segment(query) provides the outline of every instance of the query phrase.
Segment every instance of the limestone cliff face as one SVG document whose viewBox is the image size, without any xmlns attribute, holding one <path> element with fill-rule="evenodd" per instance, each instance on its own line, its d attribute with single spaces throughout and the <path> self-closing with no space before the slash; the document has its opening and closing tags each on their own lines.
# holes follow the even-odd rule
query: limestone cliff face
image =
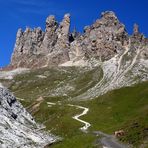
<svg viewBox="0 0 148 148">
<path fill-rule="evenodd" d="M 126 31 L 125 26 L 119 21 L 114 12 L 106 11 L 101 14 L 101 18 L 99 19 L 93 24 L 84 28 L 84 33 L 80 34 L 75 31 L 70 34 L 70 14 L 66 14 L 59 25 L 54 16 L 49 16 L 46 20 L 46 28 L 44 33 L 40 28 L 36 28 L 33 30 L 27 27 L 24 32 L 20 29 L 18 30 L 14 52 L 12 56 L 11 64 L 10 65 L 14 68 L 20 67 L 31 68 L 37 68 L 51 66 L 57 66 L 66 62 L 71 61 L 77 61 L 82 59 L 85 60 L 89 59 L 94 58 L 100 61 L 105 61 L 110 59 L 116 55 L 121 53 L 125 51 L 127 46 L 130 46 L 132 50 L 138 46 L 143 46 L 148 44 L 148 40 L 143 35 L 139 33 L 138 27 L 136 24 L 134 27 L 134 31 L 132 36 L 129 36 Z M 147 48 L 140 54 L 143 58 L 147 57 Z"/>
<path fill-rule="evenodd" d="M 0 118 L 0 130 L 1 128 L 0 136 L 0 147 L 3 148 L 17 148 L 15 147 L 24 148 L 43 148 L 47 145 L 57 141 L 57 137 L 54 136 L 44 131 L 40 131 L 41 127 L 42 129 L 44 127 L 40 125 L 35 122 L 33 118 L 26 110 L 21 104 L 22 103 L 18 102 L 16 98 L 5 88 L 1 88 L 1 85 L 0 88 L 0 113 L 1 111 Z"/>
<path fill-rule="evenodd" d="M 125 45 L 128 38 L 127 34 L 125 30 L 125 26 L 119 22 L 119 21 L 113 12 L 106 12 L 101 14 L 101 19 L 96 20 L 96 21 L 93 25 L 85 27 L 84 30 L 84 34 L 79 37 L 72 43 L 70 53 L 70 57 L 72 58 L 76 58 L 80 56 L 82 56 L 86 58 L 95 57 L 97 57 L 101 59 L 101 60 L 105 60 L 109 59 L 117 53 L 123 50 L 123 46 Z"/>
<path fill-rule="evenodd" d="M 54 16 L 49 16 L 46 20 L 46 29 L 44 33 L 41 29 L 42 28 L 36 28 L 33 30 L 29 28 L 28 28 L 23 32 L 20 28 L 17 33 L 15 46 L 11 61 L 11 65 L 13 68 L 22 67 L 34 68 L 38 68 L 46 66 L 52 66 L 57 65 L 66 61 L 69 60 L 68 50 L 70 46 L 69 43 L 69 37 L 70 19 L 70 15 L 66 14 L 60 24 L 56 21 Z"/>
<path fill-rule="evenodd" d="M 15 48 L 12 58 L 11 64 L 15 67 L 30 67 L 30 65 L 35 66 L 36 63 L 40 62 L 41 58 L 42 59 L 40 56 L 40 61 L 38 57 L 40 54 L 41 56 L 41 47 L 44 36 L 44 32 L 39 28 L 35 28 L 34 30 L 29 29 L 31 28 L 26 28 L 26 30 L 24 32 L 20 29 L 18 30 L 16 39 Z"/>
</svg>

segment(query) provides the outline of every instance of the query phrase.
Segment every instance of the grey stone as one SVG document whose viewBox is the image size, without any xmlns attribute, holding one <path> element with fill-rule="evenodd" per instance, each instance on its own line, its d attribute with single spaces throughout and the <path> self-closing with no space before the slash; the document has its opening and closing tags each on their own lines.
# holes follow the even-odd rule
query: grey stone
<svg viewBox="0 0 148 148">
<path fill-rule="evenodd" d="M 110 11 L 106 11 L 101 14 L 101 18 L 96 20 L 93 24 L 84 28 L 84 33 L 82 34 L 78 33 L 75 29 L 71 34 L 70 29 L 70 14 L 65 14 L 65 15 L 61 23 L 58 23 L 53 15 L 50 15 L 46 20 L 46 28 L 44 33 L 40 28 L 36 28 L 33 30 L 27 27 L 24 32 L 20 29 L 19 29 L 16 37 L 16 41 L 14 49 L 12 56 L 10 67 L 17 68 L 17 67 L 34 68 L 57 66 L 68 61 L 84 59 L 88 59 L 95 58 L 104 61 L 108 60 L 115 56 L 118 53 L 124 52 L 129 44 L 129 40 L 131 40 L 131 50 L 137 49 L 137 46 L 145 46 L 148 42 L 147 38 L 143 34 L 139 33 L 139 29 L 138 25 L 134 25 L 133 33 L 130 37 L 126 31 L 125 27 L 118 19 L 114 12 Z M 143 58 L 145 54 L 147 58 L 147 53 L 143 52 Z"/>
<path fill-rule="evenodd" d="M 36 148 L 42 148 L 49 144 L 50 144 L 56 141 L 57 139 L 58 138 L 44 131 L 40 131 L 41 127 L 42 129 L 44 127 L 36 123 L 32 116 L 31 116 L 21 104 L 21 103 L 17 101 L 17 100 L 7 89 L 3 88 L 0 87 L 0 113 L 1 111 L 0 118 L 0 130 L 1 128 L 0 137 L 0 147 L 14 148 L 18 147 L 23 148 L 29 148 L 27 147 Z"/>
</svg>

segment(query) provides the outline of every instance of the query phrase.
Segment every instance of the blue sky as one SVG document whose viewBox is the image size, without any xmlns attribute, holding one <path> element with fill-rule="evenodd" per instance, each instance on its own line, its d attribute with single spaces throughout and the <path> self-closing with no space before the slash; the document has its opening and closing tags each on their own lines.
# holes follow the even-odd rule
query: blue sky
<svg viewBox="0 0 148 148">
<path fill-rule="evenodd" d="M 15 42 L 16 34 L 19 27 L 25 29 L 27 25 L 32 28 L 40 26 L 43 30 L 45 27 L 45 21 L 47 16 L 51 14 L 55 15 L 58 21 L 60 21 L 65 13 L 71 13 L 71 22 L 72 20 L 71 28 L 76 27 L 78 31 L 83 31 L 84 26 L 92 24 L 97 18 L 99 18 L 102 11 L 111 10 L 115 12 L 121 22 L 123 22 L 126 26 L 127 31 L 131 34 L 134 22 L 135 23 L 139 24 L 141 33 L 142 31 L 148 37 L 148 0 L 0 0 L 0 67 L 8 65 L 10 61 L 11 56 Z"/>
</svg>

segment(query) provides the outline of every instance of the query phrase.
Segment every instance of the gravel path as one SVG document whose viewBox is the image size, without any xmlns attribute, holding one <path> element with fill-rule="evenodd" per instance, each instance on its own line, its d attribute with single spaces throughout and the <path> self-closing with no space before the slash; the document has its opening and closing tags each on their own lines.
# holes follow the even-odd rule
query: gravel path
<svg viewBox="0 0 148 148">
<path fill-rule="evenodd" d="M 68 105 L 74 107 L 85 110 L 80 114 L 73 116 L 73 120 L 74 119 L 84 124 L 84 126 L 80 128 L 82 131 L 86 132 L 87 130 L 91 125 L 91 124 L 83 120 L 79 119 L 80 117 L 86 115 L 88 113 L 89 109 L 89 108 L 84 107 L 76 105 L 73 105 L 70 104 Z"/>
<path fill-rule="evenodd" d="M 109 135 L 104 133 L 100 131 L 94 131 L 93 134 L 96 134 L 94 135 L 99 136 L 99 139 L 97 139 L 96 144 L 96 145 L 100 145 L 101 143 L 102 147 L 103 148 L 129 148 L 129 147 L 119 143 L 115 137 L 116 136 Z M 80 130 L 86 133 L 87 133 L 88 128 L 92 125 L 90 123 L 85 121 L 79 118 L 87 114 L 89 110 L 90 109 L 82 106 L 69 104 L 68 105 L 68 106 L 75 107 L 79 109 L 83 109 L 83 112 L 72 117 L 74 119 L 84 124 L 84 126 L 80 128 Z M 47 102 L 48 105 L 55 105 L 56 103 Z"/>
</svg>

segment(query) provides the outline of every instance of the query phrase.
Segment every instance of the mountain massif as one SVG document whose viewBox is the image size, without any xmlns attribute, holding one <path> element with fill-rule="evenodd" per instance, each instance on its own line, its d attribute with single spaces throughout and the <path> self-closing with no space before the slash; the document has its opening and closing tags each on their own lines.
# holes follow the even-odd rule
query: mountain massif
<svg viewBox="0 0 148 148">
<path fill-rule="evenodd" d="M 44 33 L 40 28 L 36 28 L 33 30 L 28 28 L 23 32 L 20 28 L 18 31 L 15 46 L 10 65 L 8 66 L 10 69 L 23 68 L 29 68 L 34 69 L 46 67 L 65 67 L 69 66 L 84 67 L 99 67 L 100 71 L 100 78 L 102 77 L 101 81 L 97 85 L 80 96 L 80 98 L 85 98 L 87 99 L 92 98 L 113 89 L 131 85 L 148 79 L 148 40 L 143 34 L 139 32 L 139 27 L 135 23 L 133 30 L 133 35 L 128 35 L 125 27 L 118 19 L 114 12 L 110 11 L 106 11 L 101 14 L 101 18 L 96 20 L 92 25 L 84 28 L 84 33 L 81 34 L 76 31 L 70 32 L 70 14 L 66 14 L 63 19 L 61 23 L 57 22 L 54 16 L 49 16 L 46 20 L 46 28 Z"/>
<path fill-rule="evenodd" d="M 135 25 L 133 30 L 133 34 L 131 37 L 126 31 L 125 26 L 121 23 L 113 12 L 108 11 L 101 14 L 101 18 L 95 21 L 95 23 L 90 26 L 86 26 L 84 29 L 84 33 L 80 34 L 75 29 L 71 34 L 70 29 L 70 14 L 66 14 L 63 19 L 61 23 L 57 22 L 54 16 L 49 16 L 46 20 L 46 27 L 45 31 L 42 31 L 41 28 L 36 28 L 32 30 L 31 28 L 27 28 L 24 32 L 20 28 L 18 31 L 15 44 L 14 51 L 10 65 L 14 68 L 22 67 L 29 68 L 36 68 L 56 66 L 68 62 L 73 64 L 79 61 L 86 61 L 92 58 L 96 58 L 99 61 L 105 61 L 110 59 L 118 54 L 122 54 L 128 48 L 130 48 L 131 52 L 135 52 L 139 49 L 141 49 L 140 56 L 142 58 L 148 58 L 147 50 L 148 39 L 144 37 L 144 35 L 140 33 L 137 25 Z M 146 49 L 142 50 L 143 46 Z M 83 65 L 81 62 L 79 66 Z"/>
</svg>

